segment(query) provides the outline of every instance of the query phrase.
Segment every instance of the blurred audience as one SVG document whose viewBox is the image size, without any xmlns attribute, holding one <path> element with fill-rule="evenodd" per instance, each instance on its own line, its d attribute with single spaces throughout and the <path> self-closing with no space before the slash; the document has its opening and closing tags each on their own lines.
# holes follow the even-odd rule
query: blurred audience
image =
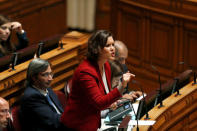
<svg viewBox="0 0 197 131">
<path fill-rule="evenodd" d="M 115 59 L 121 64 L 122 64 L 123 72 L 124 73 L 128 72 L 128 69 L 126 65 L 126 60 L 128 56 L 128 49 L 126 45 L 121 41 L 116 40 L 114 44 L 115 46 L 116 51 L 115 55 Z M 129 86 L 127 85 L 125 89 L 123 95 L 124 93 L 123 98 L 128 99 L 134 100 L 135 99 L 142 95 L 142 92 L 138 91 L 129 91 Z"/>
<path fill-rule="evenodd" d="M 11 115 L 9 111 L 9 104 L 4 98 L 0 97 L 0 131 L 14 131 L 14 130 L 11 119 Z"/>
<path fill-rule="evenodd" d="M 0 57 L 4 56 L 17 51 L 18 50 L 24 48 L 28 46 L 28 39 L 26 35 L 26 33 L 23 29 L 21 23 L 13 21 L 7 17 L 2 15 L 0 15 Z M 18 39 L 18 44 L 15 43 L 15 44 L 11 42 L 11 36 L 13 31 L 17 32 L 16 33 L 16 35 Z"/>
</svg>

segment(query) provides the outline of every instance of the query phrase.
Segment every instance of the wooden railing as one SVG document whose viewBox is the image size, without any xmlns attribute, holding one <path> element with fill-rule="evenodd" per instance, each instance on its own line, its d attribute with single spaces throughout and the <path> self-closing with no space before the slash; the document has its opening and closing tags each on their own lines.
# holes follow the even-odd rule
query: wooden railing
<svg viewBox="0 0 197 131">
<path fill-rule="evenodd" d="M 151 119 L 151 120 L 155 120 L 157 122 L 152 126 L 139 126 L 139 130 L 142 131 L 159 131 L 157 130 L 165 131 L 184 130 L 197 130 L 197 85 L 195 84 L 193 85 L 192 83 L 194 82 L 192 82 L 190 83 L 180 90 L 181 95 L 176 96 L 176 93 L 171 95 L 171 96 L 164 100 L 163 103 L 164 107 L 158 108 L 159 105 L 155 106 L 152 110 L 149 111 L 149 115 Z M 145 116 L 141 119 L 143 120 Z"/>
</svg>

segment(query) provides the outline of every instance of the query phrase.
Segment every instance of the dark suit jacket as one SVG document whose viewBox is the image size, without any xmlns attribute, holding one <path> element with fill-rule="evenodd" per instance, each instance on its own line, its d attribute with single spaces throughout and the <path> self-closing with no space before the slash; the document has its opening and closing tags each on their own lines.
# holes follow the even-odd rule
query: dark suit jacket
<svg viewBox="0 0 197 131">
<path fill-rule="evenodd" d="M 21 103 L 21 108 L 20 112 L 21 120 L 23 125 L 22 126 L 23 130 L 27 131 L 59 131 L 61 127 L 62 129 L 62 125 L 60 122 L 60 114 L 57 114 L 56 110 L 51 106 L 47 100 L 47 98 L 36 89 L 30 86 L 28 87 L 27 87 L 22 98 Z M 56 95 L 52 90 L 53 89 L 48 88 L 47 90 L 48 90 L 50 97 L 54 103 L 61 113 L 63 112 L 62 106 L 61 105 Z"/>
<path fill-rule="evenodd" d="M 129 92 L 129 88 L 128 83 L 127 85 L 124 89 L 123 95 L 124 94 L 130 93 Z M 128 68 L 127 68 L 126 64 L 122 64 L 123 69 L 123 73 L 124 73 L 128 72 Z"/>
<path fill-rule="evenodd" d="M 61 118 L 61 121 L 68 127 L 76 130 L 87 131 L 96 131 L 100 126 L 100 122 L 101 118 L 100 114 L 101 110 L 105 109 L 118 99 L 121 95 L 118 90 L 117 88 L 116 88 L 111 91 L 106 95 L 104 86 L 97 63 L 92 63 L 87 60 L 84 60 L 79 66 L 76 70 L 73 77 L 72 84 L 72 89 L 70 93 L 67 105 Z M 111 89 L 111 71 L 110 66 L 108 62 L 106 62 L 104 66 L 105 67 L 106 77 L 109 89 Z"/>
<path fill-rule="evenodd" d="M 15 131 L 12 121 L 12 120 L 9 119 L 8 122 L 8 124 L 6 128 L 2 129 L 0 129 L 0 131 Z"/>
</svg>

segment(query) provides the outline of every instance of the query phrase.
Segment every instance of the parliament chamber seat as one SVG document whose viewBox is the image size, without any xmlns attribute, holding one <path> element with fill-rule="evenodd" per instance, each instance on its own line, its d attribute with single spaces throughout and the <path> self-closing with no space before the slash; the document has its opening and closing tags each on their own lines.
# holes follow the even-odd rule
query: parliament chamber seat
<svg viewBox="0 0 197 131">
<path fill-rule="evenodd" d="M 192 85 L 193 81 L 188 84 L 182 88 L 180 90 L 181 95 L 176 96 L 176 93 L 175 93 L 168 97 L 162 102 L 164 106 L 159 108 L 159 104 L 152 109 L 148 112 L 149 114 L 150 120 L 152 120 L 156 121 L 153 125 L 149 126 L 141 125 L 139 126 L 139 130 L 144 131 L 156 131 L 160 130 L 165 131 L 189 130 L 193 131 L 197 130 L 197 110 L 196 112 L 197 106 L 197 85 L 193 83 Z M 140 120 L 144 120 L 145 116 L 143 116 Z M 132 130 L 136 131 L 136 127 Z"/>
<path fill-rule="evenodd" d="M 65 106 L 66 108 L 67 97 L 66 96 L 62 91 L 56 90 L 55 93 L 57 96 L 64 110 Z"/>
<path fill-rule="evenodd" d="M 19 105 L 14 105 L 11 109 L 12 119 L 13 117 L 13 121 L 12 124 L 13 122 L 13 126 L 15 130 L 16 131 L 21 131 L 22 127 L 21 128 L 20 116 L 19 115 L 20 105 L 18 104 Z"/>
<path fill-rule="evenodd" d="M 72 85 L 72 76 L 65 84 L 64 91 L 67 97 L 68 100 L 68 97 L 71 91 Z"/>
<path fill-rule="evenodd" d="M 185 71 L 177 76 L 177 77 L 174 78 L 179 79 L 179 80 L 178 84 L 177 81 L 174 79 L 172 79 L 161 85 L 163 86 L 161 86 L 162 92 L 162 100 L 166 99 L 167 98 L 172 94 L 175 93 L 175 90 L 174 91 L 173 93 L 173 89 L 180 89 L 179 90 L 189 83 L 191 78 L 192 70 L 187 70 Z M 152 92 L 147 93 L 147 95 L 145 99 L 146 101 L 146 105 L 142 106 L 144 107 L 142 111 L 140 115 L 141 118 L 145 113 L 146 109 L 147 108 L 147 111 L 151 110 L 155 105 L 159 104 L 159 102 L 158 100 L 156 104 L 155 102 L 157 98 L 159 88 L 158 86 L 157 90 L 153 90 Z M 146 108 L 145 107 L 146 106 L 147 106 Z"/>
</svg>

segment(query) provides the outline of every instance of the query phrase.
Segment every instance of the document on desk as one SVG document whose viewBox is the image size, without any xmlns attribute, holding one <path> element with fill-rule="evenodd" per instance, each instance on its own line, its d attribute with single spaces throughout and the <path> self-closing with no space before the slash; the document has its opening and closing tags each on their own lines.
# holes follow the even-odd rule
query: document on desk
<svg viewBox="0 0 197 131">
<path fill-rule="evenodd" d="M 138 125 L 152 125 L 156 122 L 155 121 L 151 120 L 138 120 Z M 129 125 L 137 125 L 137 121 L 135 120 L 130 120 L 128 124 Z"/>
<path fill-rule="evenodd" d="M 140 101 L 142 98 L 143 100 L 143 95 L 140 96 L 140 97 L 135 100 Z M 145 98 L 147 96 L 145 92 L 144 95 Z"/>
</svg>

